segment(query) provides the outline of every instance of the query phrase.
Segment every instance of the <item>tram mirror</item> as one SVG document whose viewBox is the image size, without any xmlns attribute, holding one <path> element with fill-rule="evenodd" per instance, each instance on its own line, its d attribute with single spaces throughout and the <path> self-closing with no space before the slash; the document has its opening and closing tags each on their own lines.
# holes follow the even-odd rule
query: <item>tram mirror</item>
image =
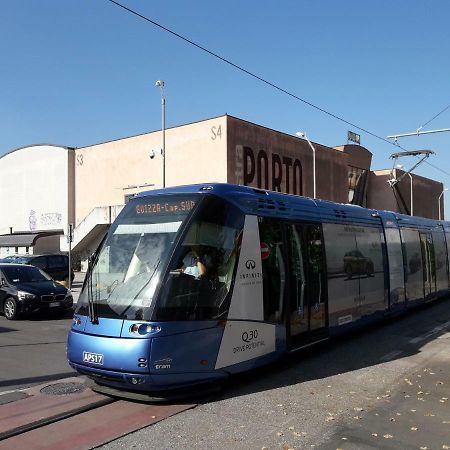
<svg viewBox="0 0 450 450">
<path fill-rule="evenodd" d="M 208 222 L 194 222 L 189 229 L 183 242 L 183 245 L 187 246 L 198 245 L 213 247 L 226 249 L 230 249 L 234 247 L 234 243 L 235 229 L 221 225 Z"/>
<path fill-rule="evenodd" d="M 218 245 L 218 241 L 219 227 L 215 224 L 210 223 L 206 222 L 194 222 L 188 231 L 183 244 L 191 246 L 194 245 L 212 246 L 215 247 Z"/>
</svg>

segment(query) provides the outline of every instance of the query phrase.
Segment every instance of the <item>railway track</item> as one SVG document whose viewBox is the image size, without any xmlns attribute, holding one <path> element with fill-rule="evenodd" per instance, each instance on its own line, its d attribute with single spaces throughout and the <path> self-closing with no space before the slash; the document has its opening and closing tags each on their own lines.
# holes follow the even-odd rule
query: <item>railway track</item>
<svg viewBox="0 0 450 450">
<path fill-rule="evenodd" d="M 94 448 L 137 430 L 153 424 L 173 415 L 194 407 L 196 404 L 146 404 L 111 398 L 92 391 L 79 379 L 71 379 L 71 381 L 63 381 L 37 387 L 27 390 L 28 397 L 0 406 L 0 450 L 20 448 L 55 450 L 69 449 L 73 450 Z"/>
</svg>

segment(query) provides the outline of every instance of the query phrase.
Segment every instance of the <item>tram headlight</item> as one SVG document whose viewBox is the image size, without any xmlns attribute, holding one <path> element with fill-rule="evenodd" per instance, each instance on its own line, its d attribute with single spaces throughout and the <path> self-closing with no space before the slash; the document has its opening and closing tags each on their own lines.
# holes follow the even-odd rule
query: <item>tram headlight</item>
<svg viewBox="0 0 450 450">
<path fill-rule="evenodd" d="M 161 331 L 161 327 L 150 324 L 135 323 L 130 326 L 129 330 L 130 334 L 138 334 L 142 335 L 154 333 Z"/>
<path fill-rule="evenodd" d="M 145 332 L 148 333 L 153 333 L 161 331 L 161 327 L 160 326 L 150 325 L 146 325 L 145 328 Z"/>
</svg>

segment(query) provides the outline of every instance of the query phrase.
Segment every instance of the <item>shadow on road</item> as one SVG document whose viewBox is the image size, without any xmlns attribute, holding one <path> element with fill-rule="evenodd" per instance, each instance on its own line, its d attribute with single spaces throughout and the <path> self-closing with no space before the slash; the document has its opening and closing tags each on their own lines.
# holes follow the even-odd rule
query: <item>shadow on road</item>
<svg viewBox="0 0 450 450">
<path fill-rule="evenodd" d="M 29 385 L 49 381 L 58 380 L 64 378 L 72 377 L 78 375 L 73 371 L 69 372 L 65 372 L 48 375 L 42 376 L 30 377 L 11 380 L 0 381 L 0 387 L 16 386 L 21 385 Z"/>
<path fill-rule="evenodd" d="M 385 362 L 386 355 L 398 353 L 390 359 L 394 360 L 407 357 L 420 352 L 422 347 L 448 331 L 444 329 L 436 330 L 441 325 L 447 323 L 450 319 L 450 301 L 444 299 L 433 303 L 423 305 L 403 316 L 393 319 L 389 319 L 384 323 L 371 326 L 348 335 L 289 355 L 272 364 L 241 374 L 232 376 L 221 394 L 208 398 L 208 401 L 216 401 L 228 398 L 266 391 L 310 381 L 327 378 L 336 375 L 369 367 Z"/>
</svg>

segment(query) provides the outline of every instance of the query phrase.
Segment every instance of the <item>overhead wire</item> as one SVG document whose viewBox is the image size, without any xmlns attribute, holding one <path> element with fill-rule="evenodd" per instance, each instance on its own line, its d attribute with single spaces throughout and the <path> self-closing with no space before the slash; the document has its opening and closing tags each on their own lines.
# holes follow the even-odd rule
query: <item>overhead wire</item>
<svg viewBox="0 0 450 450">
<path fill-rule="evenodd" d="M 318 106 L 307 100 L 258 75 L 224 57 L 214 52 L 186 37 L 166 27 L 154 20 L 141 14 L 134 10 L 114 0 L 106 0 L 111 3 L 136 16 L 144 20 L 178 38 L 206 53 L 244 73 L 277 90 L 325 114 L 373 137 L 403 150 L 407 150 L 396 142 L 390 141 L 365 128 L 351 122 L 323 108 Z M 421 127 L 425 126 L 448 109 L 450 104 Z M 450 174 L 442 169 L 426 161 L 425 163 L 449 176 Z"/>
<path fill-rule="evenodd" d="M 416 130 L 419 131 L 424 127 L 430 123 L 439 116 L 443 113 L 448 109 L 450 108 L 450 104 L 443 109 L 443 110 L 438 113 L 425 123 Z"/>
<path fill-rule="evenodd" d="M 242 72 L 281 92 L 323 113 L 373 137 L 391 145 L 397 145 L 381 136 L 347 120 L 325 109 L 314 104 L 306 99 L 302 98 L 274 83 L 229 60 L 193 41 L 151 19 L 124 5 L 114 0 L 106 0 L 125 10 L 165 31 L 182 40 L 192 45 L 206 53 L 237 69 Z"/>
</svg>

